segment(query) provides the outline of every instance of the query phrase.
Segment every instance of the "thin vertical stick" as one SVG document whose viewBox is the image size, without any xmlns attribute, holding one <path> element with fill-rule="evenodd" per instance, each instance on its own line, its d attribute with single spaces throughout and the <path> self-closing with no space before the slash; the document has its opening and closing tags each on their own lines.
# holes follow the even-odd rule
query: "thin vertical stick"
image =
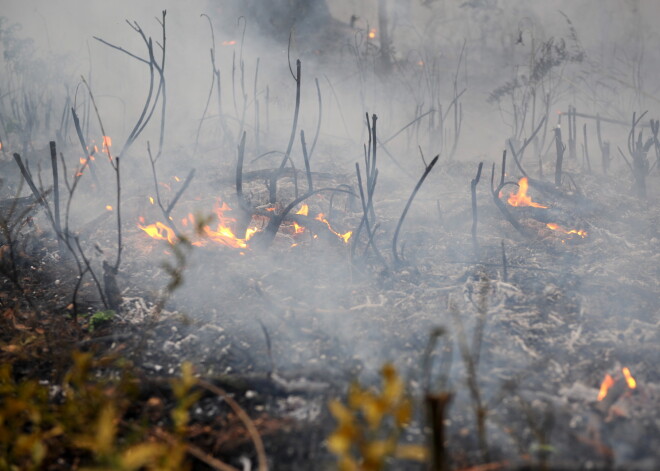
<svg viewBox="0 0 660 471">
<path fill-rule="evenodd" d="M 565 146 L 562 141 L 561 129 L 558 125 L 555 129 L 556 156 L 557 158 L 556 162 L 555 177 L 555 185 L 560 187 L 561 183 L 562 171 L 563 157 L 565 149 Z"/>
<path fill-rule="evenodd" d="M 59 198 L 59 188 L 58 167 L 57 158 L 56 145 L 55 141 L 50 141 L 50 148 L 51 162 L 53 177 L 54 208 L 54 214 L 55 228 L 58 234 L 58 241 L 61 236 L 60 205 Z"/>
<path fill-rule="evenodd" d="M 472 210 L 473 221 L 471 230 L 472 238 L 475 260 L 479 259 L 479 246 L 477 238 L 477 225 L 478 221 L 477 206 L 477 201 L 476 188 L 480 180 L 481 175 L 483 166 L 483 162 L 479 162 L 477 173 L 475 177 L 471 182 Z"/>
</svg>

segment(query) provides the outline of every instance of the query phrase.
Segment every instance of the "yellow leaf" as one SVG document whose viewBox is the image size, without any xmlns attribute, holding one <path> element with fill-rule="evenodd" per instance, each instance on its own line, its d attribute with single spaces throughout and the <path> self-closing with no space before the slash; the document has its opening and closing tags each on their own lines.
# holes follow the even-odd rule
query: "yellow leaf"
<svg viewBox="0 0 660 471">
<path fill-rule="evenodd" d="M 101 411 L 98 419 L 95 440 L 95 451 L 101 455 L 107 455 L 112 450 L 116 433 L 116 412 L 113 404 L 107 404 Z"/>
<path fill-rule="evenodd" d="M 340 401 L 336 400 L 331 400 L 329 403 L 329 408 L 331 413 L 340 424 L 349 423 L 353 422 L 353 415 L 351 411 L 343 405 Z"/>
<path fill-rule="evenodd" d="M 377 429 L 379 427 L 384 415 L 387 411 L 387 404 L 382 399 L 378 398 L 372 396 L 364 401 L 362 408 L 365 417 L 370 428 L 373 430 Z"/>
<path fill-rule="evenodd" d="M 398 427 L 403 427 L 409 424 L 411 420 L 412 412 L 412 405 L 409 399 L 404 399 L 396 410 L 394 416 Z"/>
<path fill-rule="evenodd" d="M 421 445 L 411 444 L 401 444 L 397 446 L 395 454 L 396 458 L 410 460 L 419 461 L 423 462 L 428 460 L 429 456 L 428 450 L 425 446 Z"/>
<path fill-rule="evenodd" d="M 329 450 L 335 454 L 339 455 L 343 455 L 347 453 L 350 449 L 352 441 L 350 436 L 347 434 L 339 432 L 335 432 L 327 438 L 327 446 Z"/>
<path fill-rule="evenodd" d="M 156 461 L 161 456 L 166 453 L 167 449 L 164 445 L 156 443 L 142 443 L 131 447 L 122 454 L 121 461 L 123 468 L 131 470 L 138 469 Z"/>
<path fill-rule="evenodd" d="M 345 456 L 340 459 L 338 467 L 340 471 L 358 471 L 359 469 L 357 462 L 352 458 L 348 456 Z"/>
</svg>

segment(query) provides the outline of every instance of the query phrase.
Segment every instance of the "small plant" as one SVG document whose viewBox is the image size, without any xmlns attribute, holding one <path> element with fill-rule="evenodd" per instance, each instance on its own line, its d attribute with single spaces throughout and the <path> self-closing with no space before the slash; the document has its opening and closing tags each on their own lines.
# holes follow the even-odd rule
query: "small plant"
<svg viewBox="0 0 660 471">
<path fill-rule="evenodd" d="M 196 382 L 190 364 L 183 364 L 181 377 L 171 381 L 177 404 L 172 413 L 172 431 L 168 433 L 166 426 L 152 426 L 147 420 L 135 419 L 133 410 L 137 393 L 136 380 L 125 362 L 109 358 L 95 359 L 91 354 L 76 352 L 73 356 L 73 364 L 54 397 L 48 387 L 35 380 L 18 380 L 9 363 L 0 366 L 0 470 L 23 470 L 49 469 L 56 463 L 72 460 L 85 470 L 181 470 L 189 467 L 185 459 L 188 448 L 184 438 L 188 420 L 188 410 L 198 399 L 200 393 L 191 391 Z M 120 374 L 117 380 L 106 379 L 98 374 L 108 368 L 119 369 Z"/>
<path fill-rule="evenodd" d="M 89 322 L 89 331 L 92 332 L 98 328 L 102 327 L 108 323 L 113 319 L 116 314 L 115 310 L 101 310 L 103 311 L 98 311 L 91 315 Z"/>
<path fill-rule="evenodd" d="M 400 436 L 411 421 L 412 405 L 410 398 L 406 395 L 404 383 L 397 373 L 393 365 L 387 363 L 383 368 L 381 374 L 383 382 L 381 391 L 365 388 L 354 382 L 349 388 L 346 405 L 338 400 L 332 400 L 329 404 L 330 411 L 337 421 L 337 427 L 327 440 L 327 446 L 338 458 L 339 469 L 343 471 L 376 471 L 384 469 L 388 461 L 394 458 L 426 461 L 427 449 L 421 445 L 399 443 Z"/>
</svg>

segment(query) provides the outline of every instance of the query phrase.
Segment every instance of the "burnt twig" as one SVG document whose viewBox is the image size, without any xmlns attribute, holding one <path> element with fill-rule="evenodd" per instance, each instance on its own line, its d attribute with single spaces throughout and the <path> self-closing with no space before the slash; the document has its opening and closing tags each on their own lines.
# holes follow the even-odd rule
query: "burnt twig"
<svg viewBox="0 0 660 471">
<path fill-rule="evenodd" d="M 479 246 L 477 238 L 477 224 L 478 220 L 477 207 L 477 201 L 476 188 L 480 180 L 481 174 L 482 172 L 483 162 L 479 162 L 477 173 L 475 177 L 471 182 L 471 190 L 472 212 L 473 222 L 471 231 L 475 260 L 478 260 L 479 256 Z"/>
<path fill-rule="evenodd" d="M 439 155 L 436 155 L 430 163 L 426 167 L 420 179 L 413 190 L 403 211 L 398 222 L 394 235 L 392 243 L 393 258 L 396 265 L 400 265 L 401 261 L 398 255 L 397 242 L 399 233 L 405 218 L 414 198 L 428 175 L 439 159 Z"/>
</svg>

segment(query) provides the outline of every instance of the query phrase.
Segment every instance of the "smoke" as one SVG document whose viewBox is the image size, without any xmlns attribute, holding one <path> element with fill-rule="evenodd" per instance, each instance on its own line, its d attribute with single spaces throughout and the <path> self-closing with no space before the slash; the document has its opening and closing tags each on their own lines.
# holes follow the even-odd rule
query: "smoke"
<svg viewBox="0 0 660 471">
<path fill-rule="evenodd" d="M 483 259 L 500 261 L 500 238 L 515 236 L 490 201 L 488 167 L 510 143 L 518 149 L 545 117 L 545 126 L 530 145 L 523 165 L 547 176 L 554 165 L 553 129 L 572 104 L 582 113 L 628 123 L 633 112 L 649 111 L 649 117 L 658 117 L 660 58 L 654 21 L 660 17 L 660 4 L 655 1 L 565 1 L 540 4 L 517 0 L 324 2 L 319 1 L 227 2 L 90 2 L 67 0 L 14 2 L 3 7 L 4 25 L 21 24 L 20 37 L 33 39 L 33 56 L 63 65 L 47 86 L 59 97 L 52 113 L 60 114 L 67 96 L 82 109 L 88 98 L 79 78 L 84 75 L 96 97 L 104 127 L 119 149 L 139 116 L 148 93 L 149 71 L 145 64 L 94 39 L 99 38 L 145 58 L 145 42 L 124 20 L 137 21 L 147 36 L 161 42 L 160 12 L 167 9 L 167 107 L 164 151 L 157 169 L 163 198 L 173 198 L 177 182 L 195 167 L 197 174 L 172 217 L 178 225 L 190 213 L 200 217 L 210 214 L 217 197 L 238 209 L 234 186 L 237 148 L 243 130 L 247 135 L 245 173 L 279 167 L 290 138 L 296 100 L 295 61 L 302 59 L 301 105 L 290 158 L 298 169 L 304 168 L 300 131 L 304 130 L 310 148 L 319 124 L 319 91 L 322 121 L 311 164 L 317 187 L 345 185 L 357 194 L 355 163 L 365 172 L 364 155 L 369 133 L 364 114 L 378 114 L 378 180 L 375 192 L 374 242 L 384 254 L 382 264 L 363 239 L 355 252 L 338 240 L 295 239 L 281 231 L 270 252 L 245 255 L 212 247 L 195 248 L 185 261 L 184 281 L 170 304 L 193 319 L 217 322 L 263 354 L 265 350 L 264 325 L 273 343 L 272 357 L 277 368 L 294 369 L 312 365 L 347 367 L 363 364 L 372 372 L 385 360 L 396 358 L 413 370 L 431 327 L 454 322 L 447 313 L 448 292 L 463 298 L 463 311 L 474 315 L 473 293 L 481 280 L 463 265 L 472 266 L 470 187 L 479 160 L 486 163 L 478 191 Z M 160 135 L 157 114 L 124 160 L 125 221 L 131 221 L 126 241 L 141 241 L 130 248 L 123 284 L 131 295 L 142 295 L 143 284 L 155 291 L 169 279 L 160 267 L 163 249 L 136 229 L 139 216 L 151 222 L 163 216 L 148 199 L 155 194 L 147 153 L 147 140 L 155 150 Z M 505 309 L 524 295 L 512 285 L 528 285 L 534 303 L 554 306 L 529 313 L 515 327 L 533 325 L 536 314 L 563 336 L 554 308 L 577 325 L 585 298 L 596 299 L 598 290 L 561 273 L 551 276 L 547 286 L 515 274 L 511 283 L 492 282 L 492 309 Z M 329 192 L 308 201 L 314 214 L 323 212 L 342 233 L 357 227 L 363 214 L 359 203 L 342 194 L 331 205 Z M 416 198 L 405 224 L 399 250 L 412 264 L 392 276 L 391 238 L 408 196 L 430 160 L 439 153 L 440 163 Z M 97 184 L 88 200 L 79 204 L 74 222 L 82 224 L 95 218 L 113 194 L 113 185 Z M 269 193 L 263 177 L 246 178 L 244 191 L 252 206 L 266 212 Z M 571 265 L 573 252 L 553 247 L 541 260 L 561 272 Z M 624 148 L 629 127 L 609 122 L 602 125 L 613 154 L 618 142 Z M 491 368 L 503 368 L 506 355 L 519 359 L 529 346 L 522 341 L 507 352 L 484 360 Z M 485 332 L 501 340 L 513 321 L 499 312 Z M 277 200 L 284 206 L 295 198 L 294 181 L 282 177 Z M 599 168 L 595 124 L 589 117 L 588 129 L 593 168 Z M 536 264 L 532 248 L 520 248 L 509 260 Z M 614 163 L 617 186 L 628 172 L 622 160 Z M 38 69 L 16 74 L 12 80 L 40 77 Z M 254 354 L 255 368 L 268 368 L 267 356 Z M 1 138 L 20 150 L 19 132 Z M 115 241 L 106 234 L 98 242 L 111 253 Z M 649 223 L 632 219 L 633 226 L 652 233 Z M 587 165 L 578 148 L 573 170 Z M 94 114 L 88 133 L 101 137 Z M 43 146 L 55 134 L 31 136 Z M 77 146 L 71 127 L 64 145 Z M 599 192 L 591 175 L 583 185 Z M 299 191 L 307 188 L 300 172 Z M 509 160 L 509 176 L 518 172 Z M 543 342 L 540 334 L 532 333 L 533 341 Z M 212 50 L 218 75 L 211 65 Z"/>
</svg>

